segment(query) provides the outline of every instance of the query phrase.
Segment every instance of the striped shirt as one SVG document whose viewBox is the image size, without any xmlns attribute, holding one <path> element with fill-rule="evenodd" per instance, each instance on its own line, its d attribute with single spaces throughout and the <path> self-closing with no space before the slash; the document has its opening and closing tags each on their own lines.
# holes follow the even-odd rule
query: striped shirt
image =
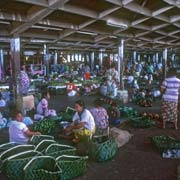
<svg viewBox="0 0 180 180">
<path fill-rule="evenodd" d="M 163 96 L 163 100 L 165 101 L 174 102 L 178 102 L 178 98 L 180 87 L 180 79 L 176 78 L 176 76 L 172 76 L 174 77 L 167 78 L 163 81 L 162 86 L 162 88 L 165 88 L 165 92 Z"/>
</svg>

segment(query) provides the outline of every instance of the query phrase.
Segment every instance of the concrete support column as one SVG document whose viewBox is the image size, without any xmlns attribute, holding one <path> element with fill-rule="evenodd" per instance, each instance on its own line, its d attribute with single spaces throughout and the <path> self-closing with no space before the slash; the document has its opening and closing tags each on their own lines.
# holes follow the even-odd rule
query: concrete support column
<svg viewBox="0 0 180 180">
<path fill-rule="evenodd" d="M 99 64 L 101 67 L 103 60 L 103 52 L 101 50 L 99 53 Z"/>
<path fill-rule="evenodd" d="M 141 55 L 139 53 L 137 57 L 138 62 L 140 62 L 141 58 Z"/>
<path fill-rule="evenodd" d="M 4 78 L 4 71 L 5 73 L 4 68 L 4 53 L 3 49 L 0 49 L 0 80 L 3 80 Z"/>
<path fill-rule="evenodd" d="M 120 42 L 118 49 L 118 76 L 120 83 L 120 88 L 123 89 L 124 89 L 123 78 L 123 66 L 124 52 L 124 39 L 121 39 Z"/>
<path fill-rule="evenodd" d="M 167 56 L 167 49 L 166 47 L 163 51 L 163 63 L 162 61 L 163 67 L 163 77 L 166 78 L 167 73 L 166 75 L 166 70 Z"/>
<path fill-rule="evenodd" d="M 58 54 L 56 50 L 55 52 L 54 57 L 54 65 L 58 64 L 57 63 L 58 58 Z"/>
<path fill-rule="evenodd" d="M 44 59 L 43 59 L 45 67 L 46 67 L 45 74 L 47 76 L 49 76 L 49 59 L 47 46 L 48 45 L 44 44 L 43 49 L 43 55 Z"/>
<path fill-rule="evenodd" d="M 155 57 L 155 62 L 158 63 L 159 61 L 159 56 L 158 52 L 156 52 Z"/>
<path fill-rule="evenodd" d="M 137 62 L 136 61 L 137 53 L 136 51 L 133 51 L 133 63 Z"/>
<path fill-rule="evenodd" d="M 18 37 L 14 38 L 13 37 L 10 41 L 11 60 L 12 68 L 12 75 L 11 80 L 12 78 L 12 84 L 13 96 L 14 104 L 15 104 L 17 109 L 21 111 L 23 110 L 22 99 L 21 87 L 20 80 L 20 38 Z"/>
<path fill-rule="evenodd" d="M 172 54 L 171 61 L 172 63 L 172 67 L 175 67 L 175 54 Z"/>
<path fill-rule="evenodd" d="M 95 70 L 94 69 L 94 63 L 95 53 L 93 52 L 91 52 L 91 71 Z"/>
</svg>

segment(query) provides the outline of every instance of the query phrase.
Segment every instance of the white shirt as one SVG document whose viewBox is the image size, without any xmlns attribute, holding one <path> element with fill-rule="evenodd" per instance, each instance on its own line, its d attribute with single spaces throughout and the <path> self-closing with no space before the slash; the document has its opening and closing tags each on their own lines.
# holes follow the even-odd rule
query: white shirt
<svg viewBox="0 0 180 180">
<path fill-rule="evenodd" d="M 85 109 L 84 110 L 80 116 L 79 115 L 77 111 L 73 117 L 73 121 L 80 120 L 81 122 L 85 122 L 85 128 L 86 128 L 92 132 L 95 130 L 95 122 L 93 117 L 89 110 Z"/>
<path fill-rule="evenodd" d="M 29 138 L 25 135 L 25 133 L 28 129 L 28 127 L 22 122 L 14 121 L 10 124 L 9 131 L 9 140 L 10 142 L 14 142 L 22 144 L 28 143 L 27 142 Z"/>
</svg>

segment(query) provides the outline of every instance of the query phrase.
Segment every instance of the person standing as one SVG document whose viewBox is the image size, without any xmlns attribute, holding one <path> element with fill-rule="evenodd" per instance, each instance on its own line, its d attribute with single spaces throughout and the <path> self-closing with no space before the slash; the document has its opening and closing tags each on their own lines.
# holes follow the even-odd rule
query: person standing
<svg viewBox="0 0 180 180">
<path fill-rule="evenodd" d="M 174 124 L 175 129 L 178 129 L 177 123 L 177 119 L 178 109 L 177 110 L 178 104 L 178 98 L 180 87 L 180 79 L 175 76 L 171 76 L 171 77 L 165 79 L 162 84 L 161 87 L 161 92 L 164 92 L 162 99 L 162 104 L 161 109 L 163 124 L 163 128 L 165 128 L 167 120 L 168 121 L 173 122 Z"/>
<path fill-rule="evenodd" d="M 21 84 L 20 88 L 21 86 L 21 91 L 22 95 L 27 95 L 28 93 L 28 92 L 30 85 L 30 80 L 28 76 L 28 75 L 25 70 L 25 66 L 23 66 L 21 67 L 20 76 L 20 86 Z"/>
</svg>

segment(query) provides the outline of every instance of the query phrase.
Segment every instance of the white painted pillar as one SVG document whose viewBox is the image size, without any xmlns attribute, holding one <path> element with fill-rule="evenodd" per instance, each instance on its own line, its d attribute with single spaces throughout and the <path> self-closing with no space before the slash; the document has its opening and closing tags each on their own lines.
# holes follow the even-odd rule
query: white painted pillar
<svg viewBox="0 0 180 180">
<path fill-rule="evenodd" d="M 95 70 L 94 69 L 94 63 L 95 53 L 93 52 L 91 52 L 91 71 Z"/>
<path fill-rule="evenodd" d="M 121 68 L 124 57 L 124 39 L 121 39 L 118 49 L 118 80 L 119 78 L 121 88 L 123 88 L 123 84 L 122 77 L 123 73 L 122 75 L 122 66 Z"/>
</svg>

